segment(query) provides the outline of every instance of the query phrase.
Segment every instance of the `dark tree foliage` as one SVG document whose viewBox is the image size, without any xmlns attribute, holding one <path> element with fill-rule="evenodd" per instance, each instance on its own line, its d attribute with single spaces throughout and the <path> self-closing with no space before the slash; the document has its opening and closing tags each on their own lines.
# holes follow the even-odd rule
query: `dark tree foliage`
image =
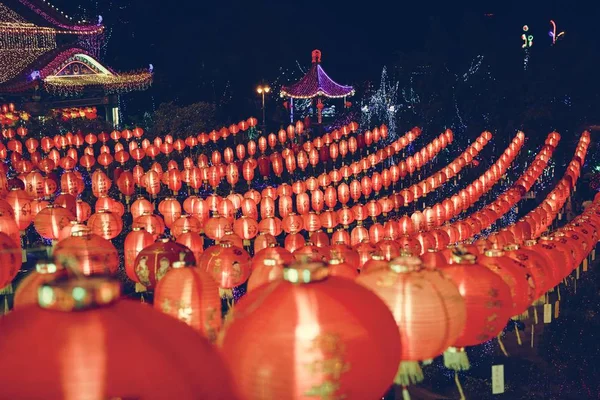
<svg viewBox="0 0 600 400">
<path fill-rule="evenodd" d="M 177 137 L 183 137 L 192 133 L 207 132 L 213 130 L 217 126 L 216 107 L 213 103 L 199 102 L 184 106 L 179 106 L 172 102 L 161 104 L 152 116 L 153 125 L 152 130 L 154 133 L 167 134 L 171 134 Z"/>
</svg>

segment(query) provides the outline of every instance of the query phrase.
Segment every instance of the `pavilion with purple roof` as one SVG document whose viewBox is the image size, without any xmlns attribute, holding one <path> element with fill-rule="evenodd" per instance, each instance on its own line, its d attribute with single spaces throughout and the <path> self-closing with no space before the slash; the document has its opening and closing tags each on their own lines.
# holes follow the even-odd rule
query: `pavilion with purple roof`
<svg viewBox="0 0 600 400">
<path fill-rule="evenodd" d="M 299 81 L 289 86 L 283 86 L 280 93 L 281 97 L 289 97 L 291 113 L 293 121 L 293 99 L 316 99 L 316 107 L 318 111 L 318 124 L 322 123 L 322 112 L 323 104 L 322 97 L 333 98 L 344 98 L 344 105 L 346 104 L 345 97 L 354 95 L 354 87 L 341 85 L 332 80 L 326 73 L 321 66 L 321 50 L 312 50 L 312 66 L 305 76 Z"/>
</svg>

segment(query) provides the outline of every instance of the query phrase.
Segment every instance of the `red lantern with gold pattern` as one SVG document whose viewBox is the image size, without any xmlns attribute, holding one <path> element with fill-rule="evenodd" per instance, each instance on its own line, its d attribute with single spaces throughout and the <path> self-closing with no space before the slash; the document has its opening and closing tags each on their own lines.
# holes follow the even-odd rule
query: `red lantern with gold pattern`
<svg viewBox="0 0 600 400">
<path fill-rule="evenodd" d="M 423 380 L 418 361 L 433 358 L 441 354 L 456 341 L 465 327 L 466 317 L 465 303 L 458 289 L 450 279 L 438 270 L 426 269 L 419 258 L 415 256 L 402 256 L 391 261 L 386 269 L 373 270 L 366 274 L 361 274 L 357 281 L 377 294 L 386 304 L 394 316 L 399 330 L 402 345 L 400 366 L 394 382 L 403 386 Z"/>
<path fill-rule="evenodd" d="M 169 272 L 157 283 L 154 301 L 154 308 L 183 322 L 214 342 L 221 327 L 221 303 L 217 284 L 210 275 L 198 268 L 188 265 L 183 261 L 176 261 Z"/>
<path fill-rule="evenodd" d="M 139 252 L 135 260 L 134 267 L 134 272 L 139 282 L 149 290 L 153 290 L 159 282 L 171 268 L 173 263 L 177 261 L 182 261 L 191 265 L 195 265 L 195 257 L 192 251 L 184 245 L 175 242 L 167 238 L 161 238 L 151 245 L 146 247 Z"/>
<path fill-rule="evenodd" d="M 457 249 L 453 254 L 454 263 L 443 266 L 442 271 L 449 276 L 459 289 L 461 295 L 465 301 L 466 311 L 466 320 L 465 327 L 459 338 L 454 342 L 453 347 L 462 348 L 479 344 L 497 336 L 504 328 L 508 319 L 510 318 L 513 307 L 509 288 L 499 275 L 477 262 L 476 256 Z"/>
<path fill-rule="evenodd" d="M 248 399 L 259 399 L 265 396 L 280 399 L 288 399 L 317 396 L 328 386 L 328 396 L 368 399 L 378 398 L 387 390 L 399 365 L 400 341 L 397 328 L 389 311 L 376 295 L 348 279 L 336 277 L 327 277 L 327 270 L 321 263 L 295 265 L 284 270 L 284 279 L 269 283 L 245 295 L 232 311 L 231 318 L 225 325 L 221 345 L 224 356 L 228 361 L 239 390 Z M 335 365 L 335 371 L 323 370 L 325 365 Z M 278 357 L 263 357 L 262 354 L 278 354 Z M 292 371 L 306 371 L 300 377 Z M 367 375 L 372 378 L 365 380 L 361 378 Z M 303 349 L 300 354 L 294 349 Z"/>
<path fill-rule="evenodd" d="M 228 372 L 219 355 L 206 339 L 199 337 L 197 333 L 175 320 L 137 302 L 117 300 L 121 294 L 119 283 L 101 277 L 82 279 L 62 280 L 40 286 L 39 306 L 27 307 L 3 318 L 3 338 L 0 347 L 8 365 L 0 368 L 1 374 L 9 380 L 3 386 L 3 396 L 10 398 L 72 398 L 76 397 L 105 398 L 127 397 L 133 393 L 141 398 L 175 398 L 185 400 L 200 398 L 235 398 Z M 17 363 L 24 355 L 32 362 L 28 367 Z M 70 375 L 70 371 L 80 371 L 66 382 L 63 376 Z M 166 352 L 150 355 L 149 350 L 158 348 Z M 56 337 L 69 339 L 57 346 Z M 32 339 L 40 344 L 40 348 L 31 348 Z M 164 378 L 174 386 L 166 389 Z M 40 337 L 40 332 L 54 332 Z M 48 363 L 57 367 L 48 369 Z M 204 360 L 199 366 L 196 360 Z M 32 378 L 37 384 L 30 385 Z M 132 379 L 122 379 L 126 375 Z"/>
<path fill-rule="evenodd" d="M 124 243 L 124 264 L 126 273 L 131 280 L 135 282 L 139 282 L 134 270 L 136 257 L 143 249 L 153 244 L 154 240 L 153 236 L 142 227 L 133 227 L 131 232 L 127 234 Z"/>
<path fill-rule="evenodd" d="M 251 257 L 244 249 L 234 246 L 230 242 L 224 241 L 218 245 L 212 246 L 207 249 L 202 256 L 199 267 L 210 274 L 217 283 L 221 298 L 225 298 L 229 299 L 233 298 L 233 288 L 243 284 L 249 277 L 251 270 Z"/>
</svg>

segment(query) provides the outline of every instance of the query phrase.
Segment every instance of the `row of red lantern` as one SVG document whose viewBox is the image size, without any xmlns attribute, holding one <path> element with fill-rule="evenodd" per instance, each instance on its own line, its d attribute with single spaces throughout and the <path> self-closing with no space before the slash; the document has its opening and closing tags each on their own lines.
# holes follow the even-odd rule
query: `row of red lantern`
<svg viewBox="0 0 600 400">
<path fill-rule="evenodd" d="M 193 148 L 199 144 L 204 146 L 211 140 L 216 143 L 219 138 L 226 138 L 231 134 L 235 135 L 241 130 L 238 125 L 242 124 L 245 130 L 256 125 L 256 118 L 249 118 L 247 123 L 243 121 L 236 125 L 232 125 L 228 128 L 224 127 L 218 131 L 214 130 L 208 134 L 202 133 L 197 136 L 189 136 L 185 139 L 174 139 L 172 135 L 168 134 L 163 138 L 157 136 L 152 142 L 145 138 L 141 143 L 141 150 L 138 150 L 138 142 L 129 140 L 133 138 L 141 138 L 144 132 L 142 128 L 126 129 L 121 132 L 115 130 L 109 134 L 103 132 L 97 135 L 89 132 L 85 137 L 81 133 L 73 134 L 57 135 L 52 138 L 44 137 L 39 141 L 34 138 L 27 139 L 24 144 L 16 139 L 16 134 L 22 137 L 26 136 L 28 132 L 23 126 L 16 131 L 9 129 L 3 131 L 4 138 L 9 139 L 6 149 L 3 144 L 0 147 L 0 158 L 7 158 L 5 149 L 22 154 L 24 146 L 32 155 L 34 162 L 39 162 L 41 157 L 37 151 L 40 146 L 43 152 L 49 155 L 58 166 L 62 158 L 57 151 L 69 147 L 68 155 L 76 164 L 78 160 L 78 154 L 76 149 L 72 149 L 71 146 L 81 147 L 84 143 L 88 144 L 84 155 L 90 156 L 81 161 L 82 166 L 89 168 L 95 163 L 93 145 L 99 141 L 103 144 L 100 149 L 98 162 L 106 167 L 114 160 L 107 144 L 110 138 L 115 142 L 114 151 L 114 158 L 120 163 L 125 163 L 130 156 L 139 161 L 146 155 L 153 158 L 160 153 L 169 154 L 175 150 L 181 152 L 187 147 Z M 346 135 L 352 130 L 355 131 L 358 126 L 353 122 L 339 130 L 333 131 L 335 139 L 340 131 Z M 286 131 L 292 133 L 291 138 L 295 137 L 294 132 L 303 133 L 303 123 L 298 121 L 295 127 L 291 124 Z M 330 137 L 328 133 L 322 138 L 315 139 L 315 143 L 320 143 L 330 141 Z M 129 142 L 128 149 L 127 153 L 123 144 L 118 141 L 124 139 Z M 249 143 L 249 151 L 256 150 L 256 142 Z M 277 138 L 272 133 L 273 137 L 269 136 L 269 144 L 274 147 L 270 142 L 276 142 Z M 262 137 L 258 140 L 262 150 L 262 143 L 268 140 Z M 236 152 L 245 152 L 245 148 L 237 147 Z M 387 130 L 385 126 L 380 130 L 387 135 Z"/>
<path fill-rule="evenodd" d="M 116 161 L 121 164 L 126 163 L 131 156 L 138 162 L 147 156 L 153 158 L 162 151 L 167 155 L 174 150 L 183 151 L 187 144 L 181 139 L 174 140 L 171 135 L 166 135 L 164 139 L 160 137 L 156 137 L 153 144 L 147 139 L 142 140 L 140 149 L 137 142 L 133 141 L 129 142 L 129 153 L 122 143 L 115 143 L 114 156 L 110 154 L 110 148 L 104 143 L 100 148 L 100 152 L 97 158 L 95 157 L 94 148 L 90 146 L 84 149 L 82 154 L 75 148 L 68 148 L 63 158 L 56 148 L 52 148 L 47 152 L 48 156 L 44 159 L 37 150 L 38 140 L 30 138 L 25 143 L 30 153 L 30 161 L 22 159 L 23 147 L 20 141 L 13 139 L 8 142 L 8 148 L 11 152 L 11 161 L 18 172 L 27 173 L 36 167 L 47 173 L 59 166 L 67 170 L 73 169 L 79 160 L 80 165 L 89 170 L 97 162 L 106 168 Z M 312 165 L 318 163 L 320 155 L 318 149 L 322 148 L 322 143 L 331 141 L 328 132 L 321 138 L 317 138 L 312 142 L 308 141 L 303 146 L 306 152 L 298 157 L 298 165 L 302 165 L 310 159 Z M 356 138 L 351 138 L 350 142 L 342 141 L 339 147 L 336 142 L 332 149 L 326 149 L 333 154 L 333 158 L 337 158 L 338 154 L 345 157 L 349 149 L 352 154 L 357 150 Z M 223 159 L 228 164 L 234 162 L 234 156 L 232 148 L 226 148 L 222 155 L 218 150 L 212 151 L 211 158 L 213 165 L 220 165 Z M 239 144 L 235 149 L 239 161 L 246 159 L 246 151 L 251 156 L 256 155 L 256 143 L 252 139 L 247 145 Z M 199 167 L 208 166 L 208 159 L 205 154 L 201 154 L 197 161 Z M 183 167 L 184 169 L 193 167 L 194 163 L 190 157 L 185 157 Z M 266 148 L 266 140 L 262 136 L 259 140 L 259 148 L 263 153 Z M 375 128 L 374 132 L 384 132 L 387 137 L 387 128 L 383 124 L 381 128 Z M 175 161 L 171 160 L 167 168 L 180 168 Z M 91 143 L 95 141 L 93 134 L 89 134 L 85 140 Z M 56 140 L 66 141 L 70 138 L 68 134 L 63 137 L 57 137 Z M 6 151 L 0 151 L 0 158 L 6 158 L 8 154 Z M 291 149 L 285 149 L 283 155 L 286 159 Z M 135 129 L 133 134 L 143 133 L 140 127 Z M 118 139 L 118 131 L 115 131 L 110 135 Z M 350 132 L 350 128 L 344 127 L 340 132 Z M 52 145 L 48 137 L 46 148 Z M 348 125 L 356 128 L 356 122 Z M 108 138 L 100 135 L 102 139 L 108 140 Z M 318 150 L 314 150 L 313 142 L 315 144 Z M 312 162 L 316 156 L 316 163 Z M 377 140 L 381 136 L 376 136 Z"/>
<path fill-rule="evenodd" d="M 488 228 L 517 204 L 531 188 L 541 175 L 547 166 L 555 148 L 560 140 L 560 134 L 553 132 L 548 135 L 546 143 L 554 142 L 554 145 L 546 144 L 538 153 L 527 169 L 516 181 L 513 185 L 491 203 L 462 220 L 456 221 L 450 224 L 449 231 L 453 233 L 450 243 L 462 242 Z M 494 243 L 501 243 L 500 248 L 502 248 L 504 243 L 510 243 L 514 242 L 520 244 L 524 239 L 522 231 L 522 223 L 518 223 L 506 228 L 489 236 L 488 240 Z"/>
<path fill-rule="evenodd" d="M 188 183 L 194 189 L 200 188 L 204 182 L 208 182 L 213 188 L 217 187 L 225 177 L 230 185 L 234 185 L 239 181 L 240 173 L 238 164 L 233 163 L 226 166 L 222 164 L 209 167 L 184 169 L 183 174 L 176 172 L 171 173 L 175 168 L 169 170 L 169 174 L 165 180 L 168 187 L 175 192 L 181 189 L 182 182 Z M 283 173 L 284 165 L 289 173 L 293 173 L 298 165 L 304 171 L 309 162 L 315 167 L 321 159 L 308 157 L 302 152 L 295 156 L 289 151 L 284 161 L 278 154 L 270 159 L 266 157 L 256 160 L 252 158 L 245 160 L 241 166 L 243 179 L 250 183 L 254 178 L 256 169 L 266 179 L 272 172 L 279 177 Z M 338 181 L 342 178 L 367 170 L 400 152 L 420 134 L 420 130 L 415 129 L 385 148 L 362 158 L 360 161 L 354 162 L 349 166 L 344 166 L 332 177 Z M 133 176 L 136 184 L 143 186 L 149 193 L 154 195 L 159 193 L 161 189 L 162 168 L 156 162 L 149 171 L 140 176 L 143 169 L 134 167 Z M 429 159 L 430 153 L 425 150 L 425 157 L 421 156 L 421 152 L 409 157 L 406 162 L 399 163 L 406 169 L 394 168 L 397 174 L 391 174 L 389 178 L 399 180 L 403 172 L 405 176 L 407 171 L 419 168 Z M 323 180 L 328 182 L 325 186 L 329 185 L 331 181 L 328 174 L 322 174 Z M 444 140 L 436 141 L 441 146 L 447 143 L 446 134 Z M 440 151 L 431 146 L 433 152 Z M 303 182 L 308 183 L 308 179 Z"/>
<path fill-rule="evenodd" d="M 36 138 L 31 138 L 25 142 L 25 147 L 32 154 L 40 145 L 43 152 L 48 153 L 53 147 L 59 150 L 71 146 L 81 147 L 86 142 L 89 146 L 93 145 L 99 141 L 104 144 L 108 143 L 112 139 L 115 143 L 122 139 L 129 141 L 134 138 L 140 139 L 144 133 L 144 129 L 137 127 L 132 130 L 126 129 L 122 131 L 115 130 L 110 133 L 102 132 L 98 134 L 90 133 L 84 136 L 81 132 L 73 133 L 69 132 L 63 135 L 56 135 L 53 137 L 43 137 L 39 142 Z M 189 136 L 184 140 L 188 146 L 193 147 L 199 143 L 204 146 L 210 141 L 215 142 L 230 135 L 236 135 L 240 131 L 245 131 L 249 128 L 257 126 L 257 118 L 251 117 L 246 120 L 242 120 L 237 124 L 233 124 L 228 127 L 223 127 L 218 130 L 214 130 L 207 134 L 202 132 L 196 136 Z M 16 130 L 11 128 L 1 131 L 5 139 L 14 139 L 17 135 L 21 137 L 27 136 L 28 130 L 23 127 Z M 302 121 L 296 122 L 296 130 L 302 132 L 304 127 Z M 165 141 L 172 144 L 174 143 L 172 136 L 169 134 L 165 136 Z M 196 141 L 195 145 L 187 144 L 192 141 Z M 163 143 L 161 138 L 157 146 Z M 22 152 L 22 146 L 19 152 Z"/>
<path fill-rule="evenodd" d="M 568 165 L 564 175 L 554 188 L 538 206 L 514 224 L 508 227 L 508 231 L 513 233 L 514 239 L 517 242 L 540 237 L 560 214 L 562 209 L 575 187 L 580 175 L 590 141 L 589 132 L 585 131 L 581 136 L 573 157 Z M 493 243 L 497 242 L 501 244 L 506 240 L 506 237 L 500 236 L 489 237 Z"/>
<path fill-rule="evenodd" d="M 427 230 L 429 226 L 440 226 L 465 211 L 474 204 L 500 180 L 519 152 L 524 142 L 524 136 L 522 132 L 518 132 L 516 136 L 495 163 L 477 179 L 457 193 L 437 203 L 432 207 L 426 208 L 423 212 L 419 211 L 415 211 L 410 217 L 406 215 L 400 218 L 399 221 L 401 228 L 405 233 Z"/>
<path fill-rule="evenodd" d="M 51 189 L 56 186 L 51 184 L 45 185 L 45 180 L 40 173 L 32 170 L 34 165 L 27 161 L 19 161 L 21 167 L 17 168 L 21 173 L 20 177 L 23 181 L 30 195 L 35 198 L 48 197 L 52 192 L 43 188 Z M 171 159 L 167 166 L 168 170 L 173 170 L 171 178 L 163 180 L 171 187 L 180 188 L 182 179 L 186 183 L 192 182 L 194 188 L 199 188 L 203 181 L 208 180 L 208 168 L 199 169 L 195 167 L 191 169 L 185 168 L 183 176 L 179 174 L 177 163 Z M 133 169 L 134 175 L 127 173 L 123 174 L 120 187 L 125 195 L 132 195 L 128 192 L 135 188 L 130 184 L 132 176 L 137 177 L 138 185 L 143 169 L 138 165 Z M 61 180 L 63 191 L 74 194 L 79 194 L 82 190 L 81 186 L 77 191 L 66 188 L 64 183 L 73 181 L 70 176 L 81 175 L 76 171 L 67 171 L 66 175 Z M 53 170 L 56 164 L 50 156 L 37 164 L 44 172 L 48 173 Z M 58 161 L 63 168 L 70 170 L 75 167 L 72 156 L 68 156 Z M 228 180 L 231 181 L 240 175 L 235 173 L 236 166 L 228 166 Z M 253 160 L 245 170 L 247 175 L 255 173 L 250 167 L 257 164 L 262 168 L 262 163 Z M 8 189 L 5 175 L 0 183 L 0 192 L 4 192 Z M 151 168 L 162 176 L 162 166 L 155 162 Z M 201 165 L 209 165 L 205 155 L 201 155 L 198 160 Z M 280 159 L 272 164 L 277 173 L 279 167 L 283 167 Z M 287 160 L 286 166 L 295 165 L 293 161 Z M 213 167 L 210 177 L 215 178 L 215 171 Z M 104 179 L 105 173 L 98 173 L 100 179 Z M 54 150 L 50 152 L 58 157 L 58 152 Z M 71 148 L 68 152 L 76 153 L 76 149 Z M 2 164 L 2 170 L 6 173 L 6 167 Z M 286 153 L 290 159 L 290 152 L 287 148 Z M 92 157 L 84 154 L 82 161 L 87 157 Z M 201 177 L 197 174 L 204 172 Z M 223 169 L 221 164 L 219 172 Z M 68 163 L 62 162 L 67 159 Z M 412 140 L 415 136 L 410 136 Z M 76 158 L 76 154 L 71 155 Z"/>
<path fill-rule="evenodd" d="M 351 209 L 346 207 L 337 212 L 327 211 L 322 215 L 309 213 L 302 217 L 287 214 L 291 211 L 291 198 L 283 197 L 289 201 L 279 201 L 284 208 L 280 215 L 286 215 L 285 222 L 274 217 L 275 204 L 271 196 L 260 200 L 256 197 L 252 200 L 240 199 L 235 196 L 222 201 L 216 196 L 211 196 L 212 207 L 200 207 L 204 202 L 197 200 L 191 209 L 201 222 L 200 229 L 205 222 L 208 227 L 207 234 L 211 239 L 220 240 L 233 221 L 233 217 L 237 208 L 242 208 L 243 215 L 248 218 L 247 224 L 254 224 L 254 228 L 248 230 L 254 234 L 247 239 L 251 239 L 261 230 L 266 230 L 276 236 L 280 234 L 283 228 L 289 226 L 288 232 L 298 232 L 305 228 L 310 232 L 318 231 L 322 227 L 332 231 L 338 224 L 347 226 L 356 220 L 361 221 L 369 217 L 376 219 L 379 215 L 389 212 L 393 206 L 392 201 L 388 199 L 373 200 L 365 206 L 358 204 Z M 151 233 L 161 234 L 165 224 L 169 228 L 181 215 L 181 207 L 176 199 L 166 199 L 158 206 L 164 218 L 164 225 L 158 216 L 144 216 L 145 225 Z M 103 212 L 98 221 L 104 221 L 99 225 L 105 227 L 103 237 L 112 239 L 118 235 L 122 228 L 118 222 L 114 223 L 105 222 L 120 219 L 124 210 L 121 205 L 121 212 Z M 107 194 L 110 183 L 102 171 L 95 171 L 92 177 L 92 191 L 99 197 Z M 309 212 L 309 204 L 323 205 L 323 196 L 317 196 L 321 191 L 313 191 L 313 201 L 309 202 L 306 192 L 297 196 L 297 205 L 301 205 L 299 210 Z M 75 194 L 82 189 L 82 182 L 74 172 L 66 172 L 63 176 L 68 193 Z M 17 212 L 21 228 L 25 229 L 34 217 L 30 210 L 29 213 Z M 47 238 L 56 239 L 60 230 L 65 226 L 68 219 L 61 217 L 62 224 L 53 224 L 60 227 L 53 230 L 55 236 Z M 114 211 L 120 209 L 103 200 L 104 208 L 96 211 L 110 210 Z M 261 202 L 261 213 L 264 220 L 258 224 L 258 214 L 256 208 L 257 200 Z M 218 211 L 222 216 L 217 216 L 209 221 L 208 216 L 209 211 Z M 23 204 L 27 204 L 26 192 L 20 191 L 13 192 L 21 194 Z M 27 206 L 21 206 L 18 210 L 26 210 Z M 82 202 L 70 202 L 82 205 Z M 255 196 L 261 195 L 254 191 Z"/>
</svg>

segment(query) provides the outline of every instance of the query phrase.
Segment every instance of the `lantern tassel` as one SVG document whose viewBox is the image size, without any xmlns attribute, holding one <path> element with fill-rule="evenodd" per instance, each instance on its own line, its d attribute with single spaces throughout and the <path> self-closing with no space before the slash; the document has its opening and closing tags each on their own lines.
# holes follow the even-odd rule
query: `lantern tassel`
<svg viewBox="0 0 600 400">
<path fill-rule="evenodd" d="M 405 386 L 403 386 L 402 391 L 402 399 L 405 400 L 411 400 L 411 398 L 410 394 L 408 390 Z"/>
<path fill-rule="evenodd" d="M 219 294 L 222 299 L 233 299 L 233 290 L 229 288 L 219 288 Z"/>
<path fill-rule="evenodd" d="M 537 324 L 538 324 L 538 318 L 537 307 L 534 306 L 533 308 L 534 312 L 534 323 Z"/>
<path fill-rule="evenodd" d="M 13 287 L 12 283 L 9 283 L 8 285 L 1 289 L 0 290 L 0 295 L 5 295 L 12 294 L 14 293 L 13 288 Z"/>
<path fill-rule="evenodd" d="M 135 292 L 138 293 L 142 293 L 147 291 L 147 288 L 145 286 L 138 282 L 136 282 L 135 287 Z"/>
<path fill-rule="evenodd" d="M 501 333 L 499 334 L 498 334 L 497 338 L 499 346 L 504 355 L 507 357 L 509 356 L 507 352 L 505 347 L 501 338 L 502 333 Z"/>
<path fill-rule="evenodd" d="M 145 299 L 143 294 L 142 293 L 140 300 L 141 303 L 145 303 Z"/>
<path fill-rule="evenodd" d="M 415 384 L 423 381 L 424 377 L 422 370 L 418 362 L 414 361 L 401 361 L 396 375 L 394 381 L 395 384 L 405 387 L 411 384 Z"/>
<path fill-rule="evenodd" d="M 444 353 L 444 364 L 446 368 L 457 371 L 462 371 L 470 369 L 470 363 L 468 357 L 464 348 L 459 348 L 449 347 Z"/>
<path fill-rule="evenodd" d="M 560 287 L 557 287 L 557 292 L 559 302 L 561 300 L 561 296 Z"/>
<path fill-rule="evenodd" d="M 515 322 L 514 326 L 517 339 L 517 341 L 518 345 L 522 345 L 522 342 L 520 334 L 519 329 L 516 323 Z"/>
<path fill-rule="evenodd" d="M 458 372 L 459 371 L 455 371 L 455 383 L 459 392 L 460 398 L 460 400 L 466 400 L 462 386 L 459 379 Z"/>
<path fill-rule="evenodd" d="M 8 299 L 5 295 L 4 300 L 4 306 L 3 315 L 5 315 L 9 313 L 10 309 L 8 301 Z"/>
<path fill-rule="evenodd" d="M 535 329 L 535 325 L 532 325 L 531 336 L 531 348 L 534 348 L 534 339 Z"/>
</svg>

